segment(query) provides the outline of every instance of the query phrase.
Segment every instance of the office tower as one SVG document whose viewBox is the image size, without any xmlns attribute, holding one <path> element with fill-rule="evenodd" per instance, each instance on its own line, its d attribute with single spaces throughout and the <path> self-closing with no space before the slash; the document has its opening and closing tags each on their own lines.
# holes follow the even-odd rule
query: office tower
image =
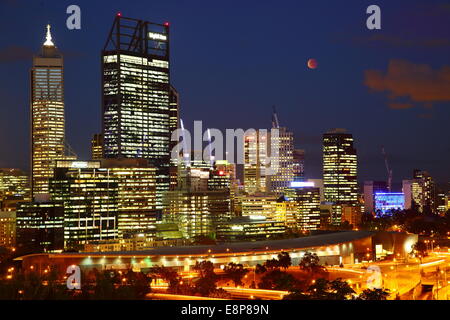
<svg viewBox="0 0 450 320">
<path fill-rule="evenodd" d="M 64 209 L 62 203 L 50 202 L 28 202 L 26 203 L 21 203 L 17 210 L 16 219 L 16 241 L 19 252 L 34 253 L 44 251 L 64 250 Z"/>
<path fill-rule="evenodd" d="M 342 222 L 348 222 L 348 224 L 352 225 L 353 229 L 357 229 L 358 227 L 361 223 L 362 219 L 361 220 L 362 216 L 361 208 L 358 206 L 350 206 L 344 205 L 342 209 Z"/>
<path fill-rule="evenodd" d="M 179 116 L 180 112 L 179 98 L 179 94 L 176 89 L 172 86 L 170 86 L 169 97 L 169 121 L 170 133 L 172 136 L 172 133 L 176 130 L 180 128 L 180 120 Z M 177 143 L 177 141 L 171 141 L 171 145 L 170 150 L 171 152 L 173 148 Z"/>
<path fill-rule="evenodd" d="M 304 179 L 305 173 L 304 168 L 305 164 L 305 160 L 304 155 L 305 157 L 305 151 L 302 149 L 294 149 L 293 154 L 293 172 L 294 178 L 293 176 L 293 181 L 303 181 Z"/>
<path fill-rule="evenodd" d="M 13 248 L 16 243 L 16 212 L 12 211 L 13 212 L 6 212 L 0 211 L 0 247 L 9 248 Z"/>
<path fill-rule="evenodd" d="M 347 133 L 345 129 L 336 129 L 323 135 L 323 167 L 324 191 L 325 201 L 333 203 L 333 207 L 331 219 L 331 224 L 341 224 L 342 205 L 356 205 L 358 201 L 357 172 L 357 154 L 353 144 L 354 140 L 351 134 Z"/>
<path fill-rule="evenodd" d="M 105 46 L 102 52 L 102 88 L 104 158 L 141 158 L 148 159 L 151 165 L 157 168 L 157 209 L 162 209 L 162 194 L 169 189 L 170 143 L 170 102 L 169 61 L 169 23 L 160 24 L 122 17 L 119 13 L 115 18 Z"/>
<path fill-rule="evenodd" d="M 443 190 L 439 189 L 437 190 L 436 191 L 436 209 L 438 214 L 443 215 L 447 212 L 447 196 L 445 192 Z"/>
<path fill-rule="evenodd" d="M 275 216 L 274 220 L 283 222 L 287 228 L 295 230 L 298 229 L 298 203 L 289 199 L 283 196 L 276 201 Z"/>
<path fill-rule="evenodd" d="M 427 171 L 418 170 L 416 169 L 413 173 L 413 177 L 415 181 L 413 185 L 413 189 L 417 189 L 417 196 L 414 192 L 415 197 L 414 199 L 419 206 L 421 211 L 427 209 L 434 213 L 436 208 L 435 203 L 435 185 L 433 179 Z"/>
<path fill-rule="evenodd" d="M 143 234 L 148 238 L 154 237 L 156 230 L 156 224 L 158 217 L 156 209 L 156 168 L 148 165 L 148 160 L 144 159 L 103 159 L 101 162 L 101 167 L 108 170 L 109 176 L 116 180 L 118 184 L 117 226 L 119 239 L 129 238 L 138 234 Z"/>
<path fill-rule="evenodd" d="M 176 159 L 172 157 L 172 152 L 177 145 L 178 141 L 172 141 L 172 137 L 175 131 L 180 128 L 179 94 L 176 89 L 172 86 L 170 86 L 169 98 L 170 108 L 169 113 L 170 121 L 169 119 L 170 135 L 170 147 L 169 147 L 171 155 L 169 172 L 170 178 L 170 190 L 175 190 L 177 185 L 178 179 L 177 177 L 178 173 L 178 167 L 180 159 L 178 150 Z"/>
<path fill-rule="evenodd" d="M 104 159 L 100 161 L 58 161 L 55 176 L 51 181 L 51 187 L 52 201 L 63 203 L 64 215 L 65 246 L 85 244 L 93 241 L 130 238 L 138 234 L 143 234 L 147 237 L 154 237 L 156 232 L 156 222 L 158 218 L 156 207 L 156 168 L 149 166 L 147 159 Z"/>
<path fill-rule="evenodd" d="M 274 221 L 277 215 L 276 211 L 277 201 L 279 197 L 275 195 L 255 194 L 251 195 L 245 195 L 237 198 L 242 212 L 242 216 L 264 216 L 268 220 Z"/>
<path fill-rule="evenodd" d="M 367 213 L 374 213 L 375 211 L 375 201 L 374 203 L 376 193 L 384 192 L 388 192 L 387 182 L 383 181 L 365 181 L 364 184 L 364 211 Z"/>
<path fill-rule="evenodd" d="M 299 186 L 286 189 L 285 195 L 290 201 L 294 201 L 297 206 L 297 212 L 296 217 L 297 221 L 298 229 L 305 231 L 318 230 L 320 227 L 320 213 L 320 189 L 315 187 L 304 186 Z"/>
<path fill-rule="evenodd" d="M 270 135 L 266 130 L 248 131 L 244 136 L 244 189 L 246 193 L 251 194 L 259 192 L 267 192 L 267 169 L 268 142 L 270 139 Z"/>
<path fill-rule="evenodd" d="M 263 217 L 252 217 L 249 216 L 245 217 L 236 217 L 226 222 L 219 224 L 217 228 L 217 239 L 224 242 L 241 241 L 257 241 L 273 239 L 278 239 L 286 233 L 286 227 L 284 223 L 280 221 L 270 221 Z"/>
<path fill-rule="evenodd" d="M 219 223 L 226 221 L 231 217 L 230 204 L 230 190 L 223 187 L 224 180 L 219 181 L 215 179 L 210 183 L 211 173 L 214 177 L 214 172 L 210 164 L 195 156 L 198 151 L 192 151 L 192 159 L 182 163 L 179 168 L 178 181 L 176 189 L 166 193 L 164 197 L 164 221 L 177 224 L 184 237 L 189 239 L 200 235 L 207 236 L 211 236 L 215 234 L 215 229 Z"/>
<path fill-rule="evenodd" d="M 177 189 L 166 193 L 164 199 L 164 221 L 177 224 L 184 237 L 190 239 L 199 236 L 213 236 L 218 224 L 228 220 L 231 216 L 230 205 L 230 190 L 225 188 L 215 189 L 217 180 L 210 184 L 208 183 L 210 176 L 210 169 L 209 164 L 199 160 L 200 161 L 193 161 L 187 168 L 183 168 L 179 175 Z"/>
<path fill-rule="evenodd" d="M 103 158 L 103 135 L 101 134 L 94 134 L 93 138 L 91 140 L 91 160 L 99 160 Z"/>
<path fill-rule="evenodd" d="M 33 58 L 33 64 L 31 72 L 31 177 L 32 198 L 49 192 L 49 180 L 53 175 L 53 167 L 56 160 L 63 159 L 65 154 L 65 127 L 64 104 L 64 79 L 63 58 L 53 42 L 49 24 L 47 28 L 46 40 L 42 46 L 41 53 Z"/>
<path fill-rule="evenodd" d="M 294 181 L 294 160 L 293 156 L 294 150 L 294 142 L 293 133 L 289 131 L 286 127 L 280 127 L 278 116 L 274 107 L 272 118 L 272 127 L 270 144 L 268 144 L 268 148 L 270 156 L 270 165 L 271 171 L 268 177 L 268 191 L 278 195 L 282 195 L 285 189 L 289 187 L 292 181 Z"/>
<path fill-rule="evenodd" d="M 64 214 L 64 248 L 77 247 L 90 241 L 97 240 L 106 240 L 118 238 L 117 218 L 118 210 L 118 179 L 110 174 L 108 170 L 100 167 L 100 161 L 94 161 L 84 162 L 80 161 L 57 161 L 54 176 L 50 181 L 50 190 L 53 203 L 62 203 Z"/>
<path fill-rule="evenodd" d="M 312 186 L 318 188 L 319 188 L 320 192 L 320 199 L 321 203 L 324 202 L 325 202 L 324 191 L 324 184 L 323 179 L 307 179 L 307 183 L 312 183 Z"/>
<path fill-rule="evenodd" d="M 191 239 L 197 236 L 209 236 L 213 235 L 218 224 L 222 223 L 230 219 L 230 200 L 228 191 L 202 191 L 177 190 L 167 192 L 165 199 L 165 221 L 177 223 L 180 230 L 185 238 Z"/>
<path fill-rule="evenodd" d="M 202 191 L 208 190 L 208 184 L 212 168 L 210 163 L 205 161 L 200 157 L 201 151 L 191 151 L 191 159 L 185 156 L 183 157 L 185 161 L 179 162 L 178 168 L 177 179 L 177 185 L 175 190 Z"/>
<path fill-rule="evenodd" d="M 24 200 L 29 200 L 30 196 L 30 183 L 29 177 L 26 173 L 19 169 L 9 168 L 0 168 L 0 201 L 9 198 L 16 198 Z"/>
<path fill-rule="evenodd" d="M 236 203 L 236 198 L 238 190 L 238 182 L 236 178 L 236 165 L 225 160 L 216 160 L 214 164 L 214 170 L 211 171 L 210 179 L 208 181 L 208 190 L 221 190 L 225 189 L 230 191 L 230 201 L 231 211 L 233 215 L 235 213 Z"/>
<path fill-rule="evenodd" d="M 278 130 L 277 134 L 271 133 L 270 150 L 271 161 L 270 161 L 272 173 L 268 176 L 268 191 L 278 195 L 282 195 L 285 189 L 289 187 L 292 181 L 294 181 L 294 169 L 293 148 L 294 142 L 293 137 L 293 133 L 284 127 L 272 128 Z"/>
<path fill-rule="evenodd" d="M 435 186 L 432 178 L 428 172 L 420 170 L 414 170 L 412 180 L 403 180 L 403 192 L 405 195 L 405 209 L 410 209 L 416 207 L 420 212 L 424 212 L 424 210 L 428 210 L 434 213 L 436 209 L 435 202 Z"/>
</svg>

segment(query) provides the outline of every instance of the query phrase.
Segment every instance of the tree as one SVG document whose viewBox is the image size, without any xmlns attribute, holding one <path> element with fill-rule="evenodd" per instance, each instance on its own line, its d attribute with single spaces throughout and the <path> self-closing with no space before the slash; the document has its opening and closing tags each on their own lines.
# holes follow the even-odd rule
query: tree
<svg viewBox="0 0 450 320">
<path fill-rule="evenodd" d="M 301 287 L 301 282 L 292 275 L 286 272 L 277 269 L 270 271 L 261 278 L 261 282 L 257 286 L 262 289 L 283 290 L 295 291 L 297 289 Z"/>
<path fill-rule="evenodd" d="M 236 264 L 232 262 L 225 266 L 223 270 L 225 274 L 225 277 L 233 281 L 236 287 L 243 284 L 242 279 L 249 271 L 244 268 L 242 264 Z"/>
<path fill-rule="evenodd" d="M 264 263 L 264 267 L 268 269 L 272 269 L 282 268 L 286 269 L 290 266 L 292 265 L 292 261 L 288 253 L 287 252 L 283 252 L 279 254 L 278 253 L 277 259 L 272 259 L 268 260 Z"/>
<path fill-rule="evenodd" d="M 266 260 L 265 264 L 264 262 L 264 267 L 267 269 L 274 270 L 272 269 L 277 269 L 279 266 L 279 261 L 276 259 L 269 259 L 271 260 Z"/>
<path fill-rule="evenodd" d="M 279 254 L 278 255 L 278 263 L 279 267 L 284 268 L 285 270 L 289 268 L 292 264 L 292 261 L 289 254 L 287 252 L 283 252 Z"/>
<path fill-rule="evenodd" d="M 427 256 L 428 254 L 427 245 L 422 241 L 417 241 L 412 247 L 412 252 L 423 257 Z"/>
<path fill-rule="evenodd" d="M 390 294 L 389 290 L 385 289 L 380 289 L 374 288 L 376 289 L 367 289 L 362 292 L 357 298 L 359 300 L 387 300 Z"/>
<path fill-rule="evenodd" d="M 150 274 L 152 278 L 159 278 L 163 279 L 168 282 L 169 286 L 168 291 L 171 293 L 178 293 L 181 279 L 179 275 L 176 271 L 170 269 L 163 266 L 162 267 L 156 266 L 151 268 L 150 269 Z"/>
<path fill-rule="evenodd" d="M 218 278 L 214 271 L 214 266 L 212 262 L 208 261 L 203 261 L 199 262 L 197 261 L 193 268 L 193 269 L 199 273 L 200 277 L 195 283 L 195 291 L 203 296 L 209 296 L 217 290 L 216 282 Z"/>
<path fill-rule="evenodd" d="M 320 260 L 317 254 L 315 253 L 305 252 L 299 263 L 300 268 L 305 271 L 309 273 L 315 273 L 315 272 L 323 270 L 323 268 L 320 264 Z"/>
<path fill-rule="evenodd" d="M 311 299 L 316 300 L 348 300 L 355 292 L 348 283 L 339 278 L 331 281 L 321 278 L 316 280 L 314 284 L 309 287 L 307 291 Z"/>
<path fill-rule="evenodd" d="M 261 274 L 267 272 L 267 268 L 263 265 L 257 264 L 255 268 L 255 273 L 257 274 Z"/>
</svg>

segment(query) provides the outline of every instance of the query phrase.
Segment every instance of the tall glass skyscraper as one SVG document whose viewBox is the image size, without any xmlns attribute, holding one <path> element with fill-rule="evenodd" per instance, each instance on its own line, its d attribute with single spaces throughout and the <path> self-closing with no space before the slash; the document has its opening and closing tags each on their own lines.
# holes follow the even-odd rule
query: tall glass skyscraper
<svg viewBox="0 0 450 320">
<path fill-rule="evenodd" d="M 169 67 L 169 23 L 160 24 L 123 17 L 117 13 L 102 54 L 103 124 L 104 158 L 144 158 L 157 168 L 157 208 L 162 210 L 162 194 L 169 189 L 170 139 L 170 105 L 169 98 L 170 94 Z"/>
<path fill-rule="evenodd" d="M 354 140 L 351 134 L 347 133 L 345 129 L 336 129 L 323 135 L 323 168 L 324 190 L 325 201 L 333 204 L 331 219 L 332 224 L 341 224 L 342 208 L 345 205 L 357 205 L 358 201 L 357 170 L 357 154 L 353 144 Z"/>
<path fill-rule="evenodd" d="M 49 180 L 53 175 L 53 168 L 56 160 L 60 160 L 64 158 L 65 150 L 65 126 L 64 103 L 64 81 L 63 58 L 53 42 L 50 30 L 50 24 L 47 28 L 46 40 L 42 46 L 41 53 L 33 58 L 33 65 L 31 71 L 31 163 L 32 174 L 31 178 L 32 196 L 35 197 L 41 194 L 49 194 Z"/>
</svg>

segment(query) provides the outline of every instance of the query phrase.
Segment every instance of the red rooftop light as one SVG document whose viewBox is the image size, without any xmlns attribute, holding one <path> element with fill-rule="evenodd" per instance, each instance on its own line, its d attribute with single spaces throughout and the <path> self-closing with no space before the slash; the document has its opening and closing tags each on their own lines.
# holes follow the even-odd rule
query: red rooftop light
<svg viewBox="0 0 450 320">
<path fill-rule="evenodd" d="M 170 23 L 169 22 L 165 22 L 164 25 L 164 26 L 169 27 L 170 25 Z"/>
<path fill-rule="evenodd" d="M 121 17 L 122 13 L 121 15 L 121 12 L 118 12 L 117 15 L 119 17 Z"/>
</svg>

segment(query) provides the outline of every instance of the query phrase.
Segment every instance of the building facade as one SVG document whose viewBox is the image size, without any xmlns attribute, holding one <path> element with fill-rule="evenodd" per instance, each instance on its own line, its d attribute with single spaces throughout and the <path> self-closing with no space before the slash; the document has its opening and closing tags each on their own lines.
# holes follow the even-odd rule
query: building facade
<svg viewBox="0 0 450 320">
<path fill-rule="evenodd" d="M 250 194 L 267 191 L 268 177 L 267 159 L 268 151 L 268 142 L 270 139 L 270 134 L 266 130 L 248 131 L 244 136 L 244 189 L 246 193 Z"/>
<path fill-rule="evenodd" d="M 170 156 L 170 89 L 169 56 L 169 23 L 160 24 L 123 17 L 118 13 L 115 19 L 102 54 L 102 87 L 104 158 L 145 158 L 157 169 L 157 209 L 162 210 L 162 194 L 169 189 L 170 180 L 169 176 Z"/>
<path fill-rule="evenodd" d="M 357 205 L 358 201 L 357 170 L 357 154 L 354 145 L 354 140 L 352 135 L 347 133 L 345 129 L 336 129 L 323 135 L 323 167 L 324 193 L 325 201 L 333 203 L 333 207 L 331 219 L 332 224 L 341 224 L 342 205 Z"/>
<path fill-rule="evenodd" d="M 49 24 L 47 30 L 46 40 L 42 46 L 41 53 L 33 58 L 33 65 L 31 71 L 31 167 L 31 180 L 32 196 L 49 193 L 49 180 L 53 175 L 53 169 L 55 161 L 63 159 L 65 155 L 65 123 L 64 100 L 64 73 L 63 58 L 61 54 L 53 43 Z"/>
<path fill-rule="evenodd" d="M 103 135 L 101 134 L 94 134 L 93 138 L 91 140 L 91 160 L 99 160 L 103 158 Z"/>
<path fill-rule="evenodd" d="M 16 212 L 10 211 L 4 212 L 0 210 L 0 247 L 10 248 L 14 248 L 16 244 Z"/>
</svg>

